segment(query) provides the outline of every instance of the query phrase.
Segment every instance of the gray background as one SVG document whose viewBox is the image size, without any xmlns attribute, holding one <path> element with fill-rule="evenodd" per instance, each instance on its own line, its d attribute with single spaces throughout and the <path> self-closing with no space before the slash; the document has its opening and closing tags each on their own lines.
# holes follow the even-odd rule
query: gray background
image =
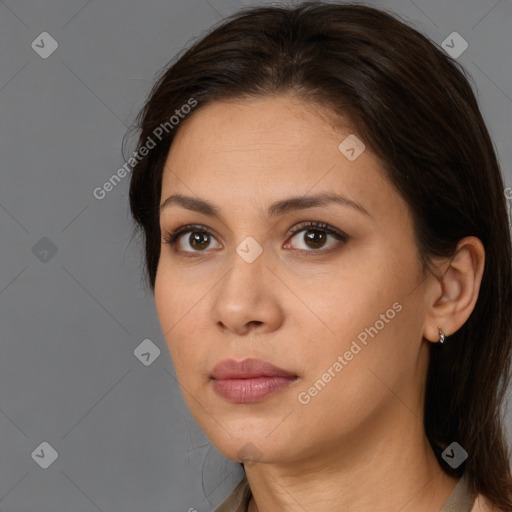
<svg viewBox="0 0 512 512">
<path fill-rule="evenodd" d="M 0 219 L 1 241 L 0 262 L 0 512 L 189 511 L 210 511 L 226 497 L 242 475 L 238 465 L 222 457 L 209 443 L 185 407 L 155 311 L 152 295 L 142 287 L 139 252 L 128 214 L 128 176 L 100 201 L 92 193 L 123 165 L 122 138 L 144 100 L 156 73 L 178 52 L 224 16 L 251 2 L 231 0 L 153 0 L 136 2 L 85 0 L 0 0 Z M 507 0 L 394 0 L 366 3 L 395 10 L 439 44 L 453 31 L 459 32 L 470 46 L 458 59 L 474 77 L 481 107 L 498 151 L 507 185 L 512 187 L 512 3 Z M 43 59 L 30 45 L 45 30 L 59 43 L 57 51 Z M 152 362 L 144 365 L 133 351 L 148 338 Z M 47 442 L 59 455 L 46 470 L 40 466 L 52 458 Z M 510 411 L 507 424 L 512 438 Z"/>
</svg>

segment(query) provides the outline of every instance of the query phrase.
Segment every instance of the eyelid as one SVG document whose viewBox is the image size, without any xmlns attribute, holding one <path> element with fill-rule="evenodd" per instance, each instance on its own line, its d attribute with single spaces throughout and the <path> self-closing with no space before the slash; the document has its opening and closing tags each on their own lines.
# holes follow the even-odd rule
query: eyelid
<svg viewBox="0 0 512 512">
<path fill-rule="evenodd" d="M 288 239 L 292 238 L 299 233 L 303 231 L 314 230 L 320 231 L 332 236 L 337 240 L 329 247 L 317 249 L 299 249 L 291 248 L 290 250 L 300 254 L 301 256 L 310 257 L 327 255 L 338 250 L 349 241 L 350 237 L 345 232 L 326 223 L 318 221 L 304 221 L 294 226 L 290 232 Z M 288 247 L 291 243 L 287 242 L 284 247 Z"/>
<path fill-rule="evenodd" d="M 169 233 L 163 236 L 164 242 L 172 246 L 176 245 L 180 236 L 189 232 L 206 232 L 211 236 L 215 238 L 215 233 L 209 228 L 203 225 L 197 224 L 189 224 L 178 227 Z M 200 253 L 206 251 L 184 251 L 176 250 L 176 252 L 187 252 L 191 253 L 193 252 Z"/>
<path fill-rule="evenodd" d="M 344 232 L 326 223 L 318 221 L 303 221 L 293 227 L 288 236 L 290 237 L 301 231 L 307 230 L 306 228 L 324 231 L 329 234 L 333 235 L 341 239 L 348 240 L 349 236 Z"/>
<path fill-rule="evenodd" d="M 312 254 L 316 253 L 320 254 L 324 254 L 333 250 L 346 243 L 351 237 L 344 232 L 326 223 L 318 221 L 303 221 L 293 226 L 287 235 L 287 240 L 300 232 L 308 229 L 322 231 L 335 237 L 338 243 L 333 247 L 326 249 L 311 250 L 297 249 L 291 249 L 299 252 Z M 163 236 L 164 242 L 172 247 L 175 252 L 179 253 L 198 254 L 205 253 L 209 250 L 200 251 L 185 251 L 175 248 L 179 238 L 184 234 L 191 232 L 205 232 L 217 240 L 215 232 L 206 226 L 198 224 L 187 224 L 179 227 L 167 234 Z"/>
</svg>

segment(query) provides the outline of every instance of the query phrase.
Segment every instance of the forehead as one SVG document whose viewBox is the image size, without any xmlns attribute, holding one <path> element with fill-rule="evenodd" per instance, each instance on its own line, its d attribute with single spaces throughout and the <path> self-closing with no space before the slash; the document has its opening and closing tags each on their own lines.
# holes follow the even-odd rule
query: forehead
<svg viewBox="0 0 512 512">
<path fill-rule="evenodd" d="M 258 201 L 269 203 L 284 197 L 332 191 L 356 200 L 368 210 L 394 197 L 389 185 L 383 178 L 377 159 L 366 149 L 354 160 L 350 161 L 338 146 L 349 136 L 353 137 L 350 126 L 334 126 L 329 117 L 317 106 L 287 95 L 232 101 L 213 102 L 198 108 L 178 130 L 168 155 L 164 169 L 162 185 L 162 202 L 168 195 L 177 193 L 212 199 L 215 203 L 223 202 L 227 208 L 231 202 Z"/>
<path fill-rule="evenodd" d="M 333 128 L 321 115 L 318 107 L 287 95 L 254 98 L 234 101 L 215 101 L 198 108 L 178 130 L 168 155 L 167 166 L 179 164 L 188 168 L 189 174 L 195 170 L 202 171 L 220 171 L 234 167 L 242 172 L 247 169 L 278 166 L 283 173 L 292 168 L 299 170 L 318 160 L 320 154 L 327 150 L 325 161 L 329 159 L 332 166 L 338 159 L 339 153 L 337 146 L 343 134 Z M 348 126 L 345 131 L 350 133 Z"/>
</svg>

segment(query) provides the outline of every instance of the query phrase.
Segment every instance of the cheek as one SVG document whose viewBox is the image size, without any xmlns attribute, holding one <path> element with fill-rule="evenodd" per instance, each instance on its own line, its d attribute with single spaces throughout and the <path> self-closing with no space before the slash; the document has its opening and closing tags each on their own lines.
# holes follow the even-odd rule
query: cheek
<svg viewBox="0 0 512 512">
<path fill-rule="evenodd" d="M 404 389 L 413 381 L 408 368 L 414 368 L 415 355 L 413 350 L 408 353 L 399 350 L 399 346 L 407 340 L 405 332 L 407 321 L 400 315 L 407 315 L 406 306 L 402 304 L 403 308 L 382 327 L 373 309 L 366 309 L 361 312 L 359 317 L 340 317 L 337 332 L 344 332 L 337 337 L 331 337 L 329 343 L 321 342 L 316 343 L 312 350 L 308 347 L 306 361 L 307 366 L 303 380 L 294 397 L 297 402 L 296 411 L 306 424 L 312 418 L 322 418 L 321 425 L 316 425 L 326 437 L 349 433 L 360 427 L 370 424 L 378 411 L 388 403 L 396 399 L 390 390 Z M 380 312 L 385 313 L 387 308 L 381 308 Z"/>
<path fill-rule="evenodd" d="M 317 279 L 313 287 L 304 292 L 304 301 L 312 305 L 311 310 L 315 313 L 309 315 L 311 322 L 327 336 L 328 343 L 342 346 L 348 341 L 372 325 L 379 319 L 379 315 L 392 307 L 394 302 L 401 299 L 402 292 L 397 285 L 390 270 L 383 271 L 377 262 L 373 263 L 367 259 L 365 265 L 353 266 L 347 265 L 345 260 L 339 271 L 325 276 L 321 282 Z"/>
<path fill-rule="evenodd" d="M 385 404 L 397 399 L 391 390 L 398 392 L 405 403 L 416 403 L 413 388 L 417 378 L 419 350 L 421 342 L 421 312 L 414 296 L 408 296 L 408 290 L 396 290 L 383 287 L 384 292 L 376 296 L 361 289 L 354 293 L 351 301 L 345 302 L 346 309 L 333 319 L 337 336 L 330 336 L 329 343 L 316 345 L 309 355 L 310 366 L 304 384 L 300 390 L 305 392 L 302 402 L 309 401 L 304 407 L 311 407 L 307 415 L 326 414 L 335 422 L 344 417 L 342 428 L 348 431 L 373 416 Z"/>
<path fill-rule="evenodd" d="M 180 281 L 179 275 L 166 270 L 166 266 L 162 265 L 157 273 L 155 281 L 154 299 L 160 326 L 176 371 L 177 376 L 180 380 L 187 381 L 191 380 L 196 373 L 192 369 L 199 370 L 201 359 L 208 347 L 203 346 L 209 338 L 201 330 L 202 326 L 198 319 L 205 317 L 204 304 L 204 291 L 196 286 L 187 287 L 185 282 Z"/>
<path fill-rule="evenodd" d="M 154 297 L 155 305 L 162 332 L 166 340 L 177 319 L 177 312 L 176 307 L 177 303 L 176 290 L 172 283 L 170 277 L 159 265 L 155 280 Z"/>
<path fill-rule="evenodd" d="M 404 360 L 414 359 L 416 347 L 415 339 L 421 340 L 420 312 L 414 303 L 415 295 L 411 295 L 417 275 L 414 260 L 393 258 L 387 255 L 368 252 L 364 265 L 354 260 L 354 265 L 359 271 L 349 272 L 343 267 L 338 274 L 333 273 L 325 284 L 326 294 L 312 287 L 306 295 L 308 303 L 313 305 L 316 316 L 306 315 L 301 321 L 300 331 L 307 334 L 307 343 L 302 344 L 304 369 L 308 382 L 329 380 L 329 374 L 322 378 L 329 370 L 336 375 L 329 387 L 336 388 L 338 384 L 354 386 L 353 392 L 357 395 L 360 385 L 364 390 L 366 378 L 375 379 L 370 370 L 383 372 L 391 378 L 399 372 Z M 338 355 L 343 359 L 340 369 Z"/>
<path fill-rule="evenodd" d="M 179 334 L 180 325 L 186 317 L 184 311 L 182 311 L 183 299 L 183 292 L 180 293 L 175 280 L 171 278 L 165 270 L 159 267 L 155 281 L 154 299 L 161 330 L 169 350 L 170 355 L 177 372 L 182 364 L 183 355 L 180 343 L 181 338 Z"/>
</svg>

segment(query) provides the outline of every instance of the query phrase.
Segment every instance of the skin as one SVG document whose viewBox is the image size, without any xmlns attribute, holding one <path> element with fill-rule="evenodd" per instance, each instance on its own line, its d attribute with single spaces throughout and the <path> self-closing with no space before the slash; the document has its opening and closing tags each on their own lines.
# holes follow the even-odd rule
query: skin
<svg viewBox="0 0 512 512">
<path fill-rule="evenodd" d="M 161 202 L 174 193 L 208 200 L 220 208 L 221 219 L 171 204 L 160 212 L 162 246 L 155 286 L 156 309 L 184 397 L 194 418 L 217 449 L 227 457 L 244 463 L 253 496 L 249 511 L 267 512 L 316 510 L 354 512 L 371 511 L 429 512 L 440 509 L 458 481 L 442 472 L 423 430 L 424 389 L 429 359 L 429 343 L 439 340 L 439 326 L 449 337 L 465 323 L 477 301 L 485 257 L 483 246 L 475 236 L 462 239 L 452 260 L 435 260 L 437 277 L 422 269 L 414 240 L 411 215 L 407 204 L 382 174 L 380 163 L 368 148 L 354 161 L 349 161 L 337 147 L 352 131 L 349 124 L 335 127 L 322 108 L 285 94 L 241 101 L 215 102 L 201 107 L 180 126 L 164 167 Z M 286 388 L 256 403 L 234 404 L 214 393 L 209 377 L 215 364 L 227 358 L 239 359 L 258 357 L 299 376 Z M 403 308 L 349 361 L 307 404 L 300 403 L 297 396 L 319 380 L 365 328 L 371 327 L 397 301 Z M 337 192 L 362 205 L 368 214 L 334 203 L 288 212 L 277 218 L 266 216 L 270 203 L 293 196 L 311 196 L 323 192 Z M 330 235 L 316 247 L 304 238 L 309 227 L 291 236 L 290 229 L 304 221 L 321 221 L 346 233 L 350 239 L 339 243 Z M 202 250 L 189 239 L 195 227 L 183 234 L 174 251 L 163 239 L 173 228 L 197 223 L 214 231 Z M 235 248 L 249 235 L 259 243 L 263 251 L 251 264 L 238 255 Z"/>
</svg>

